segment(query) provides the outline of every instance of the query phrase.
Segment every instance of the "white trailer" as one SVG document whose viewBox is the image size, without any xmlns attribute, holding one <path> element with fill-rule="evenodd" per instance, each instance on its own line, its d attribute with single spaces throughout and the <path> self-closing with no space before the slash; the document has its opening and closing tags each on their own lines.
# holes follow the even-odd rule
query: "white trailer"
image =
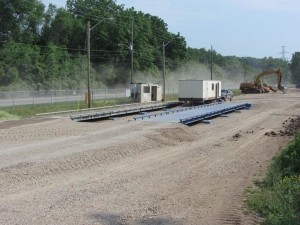
<svg viewBox="0 0 300 225">
<path fill-rule="evenodd" d="M 182 101 L 190 103 L 200 103 L 200 104 L 213 102 L 217 100 L 221 100 L 221 81 L 211 80 L 194 80 L 190 79 L 192 80 L 179 80 L 178 99 L 180 101 Z"/>
</svg>

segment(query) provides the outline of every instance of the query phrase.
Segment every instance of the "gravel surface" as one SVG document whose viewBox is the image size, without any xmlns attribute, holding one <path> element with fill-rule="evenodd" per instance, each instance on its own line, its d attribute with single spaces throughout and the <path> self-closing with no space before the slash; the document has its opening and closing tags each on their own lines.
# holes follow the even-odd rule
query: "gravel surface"
<svg viewBox="0 0 300 225">
<path fill-rule="evenodd" d="M 260 219 L 254 215 L 243 215 L 243 192 L 254 180 L 262 177 L 273 156 L 281 150 L 293 137 L 293 130 L 300 116 L 299 89 L 289 89 L 287 93 L 249 94 L 234 97 L 232 103 L 240 103 L 247 102 L 252 104 L 252 110 L 244 110 L 240 113 L 231 113 L 229 117 L 220 117 L 213 119 L 213 124 L 198 124 L 191 126 L 174 123 L 159 123 L 135 121 L 132 116 L 123 117 L 119 120 L 107 120 L 95 122 L 75 122 L 67 115 L 52 117 L 42 117 L 0 122 L 0 224 L 77 224 L 130 225 L 147 224 L 151 225 L 220 224 L 256 224 Z"/>
</svg>

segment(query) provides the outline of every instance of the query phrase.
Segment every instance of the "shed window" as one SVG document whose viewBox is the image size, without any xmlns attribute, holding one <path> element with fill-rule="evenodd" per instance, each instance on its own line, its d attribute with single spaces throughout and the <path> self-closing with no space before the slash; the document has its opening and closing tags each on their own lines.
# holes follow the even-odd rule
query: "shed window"
<svg viewBox="0 0 300 225">
<path fill-rule="evenodd" d="M 144 93 L 150 93 L 150 86 L 144 86 Z"/>
<path fill-rule="evenodd" d="M 214 83 L 212 83 L 212 91 L 214 91 Z"/>
</svg>

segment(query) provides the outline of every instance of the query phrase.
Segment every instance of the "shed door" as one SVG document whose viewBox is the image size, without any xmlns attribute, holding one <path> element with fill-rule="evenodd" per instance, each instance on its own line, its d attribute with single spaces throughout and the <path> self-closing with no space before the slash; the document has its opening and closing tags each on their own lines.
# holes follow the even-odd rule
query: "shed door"
<svg viewBox="0 0 300 225">
<path fill-rule="evenodd" d="M 151 101 L 157 101 L 157 86 L 152 86 L 151 89 Z"/>
</svg>

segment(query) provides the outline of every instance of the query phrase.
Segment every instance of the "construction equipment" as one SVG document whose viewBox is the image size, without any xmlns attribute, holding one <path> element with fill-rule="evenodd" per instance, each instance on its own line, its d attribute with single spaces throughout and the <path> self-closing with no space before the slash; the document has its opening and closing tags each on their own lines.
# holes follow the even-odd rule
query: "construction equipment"
<svg viewBox="0 0 300 225">
<path fill-rule="evenodd" d="M 282 72 L 280 67 L 279 69 L 276 69 L 264 71 L 263 72 L 259 74 L 253 83 L 241 83 L 240 85 L 240 89 L 244 94 L 253 93 L 267 93 L 271 90 L 275 92 L 278 90 L 274 87 L 269 86 L 265 84 L 262 84 L 261 77 L 277 73 L 277 88 L 283 92 L 284 93 L 286 92 L 286 88 L 281 85 Z"/>
</svg>

